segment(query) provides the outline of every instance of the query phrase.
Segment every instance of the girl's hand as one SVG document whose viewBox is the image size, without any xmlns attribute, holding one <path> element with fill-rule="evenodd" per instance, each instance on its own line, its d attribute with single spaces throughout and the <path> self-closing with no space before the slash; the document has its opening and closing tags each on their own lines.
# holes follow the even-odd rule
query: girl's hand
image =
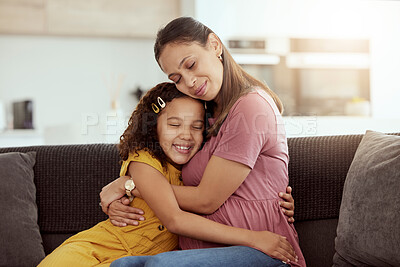
<svg viewBox="0 0 400 267">
<path fill-rule="evenodd" d="M 254 236 L 254 248 L 255 248 L 274 258 L 278 259 L 286 263 L 297 262 L 298 258 L 291 244 L 287 241 L 286 237 L 267 231 L 262 231 L 258 232 L 252 232 Z"/>
<path fill-rule="evenodd" d="M 110 204 L 108 212 L 109 217 L 112 224 L 116 226 L 123 227 L 129 225 L 139 225 L 138 221 L 142 221 L 146 219 L 142 215 L 145 213 L 140 209 L 132 207 L 129 206 L 130 202 L 128 198 L 126 197 L 122 197 L 122 198 L 115 201 Z"/>
<path fill-rule="evenodd" d="M 282 208 L 283 213 L 287 216 L 288 216 L 288 221 L 289 223 L 293 223 L 295 221 L 294 218 L 294 200 L 291 193 L 292 193 L 292 189 L 289 185 L 286 189 L 286 193 L 280 192 L 279 195 L 285 201 L 281 201 L 280 204 L 280 205 Z"/>
</svg>

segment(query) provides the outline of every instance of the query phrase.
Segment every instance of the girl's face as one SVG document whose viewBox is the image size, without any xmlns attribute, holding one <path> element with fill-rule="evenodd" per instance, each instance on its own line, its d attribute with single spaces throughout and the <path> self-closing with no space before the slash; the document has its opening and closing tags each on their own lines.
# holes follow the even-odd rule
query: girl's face
<svg viewBox="0 0 400 267">
<path fill-rule="evenodd" d="M 159 62 L 162 69 L 168 76 L 168 78 L 174 82 L 179 91 L 191 97 L 208 101 L 214 100 L 218 103 L 217 98 L 221 88 L 223 79 L 223 65 L 219 58 L 222 52 L 221 44 L 218 38 L 214 35 L 210 34 L 208 39 L 207 46 L 203 47 L 196 43 L 187 44 L 173 43 L 167 44 L 160 55 Z"/>
<path fill-rule="evenodd" d="M 173 162 L 177 164 L 184 164 L 188 162 L 200 148 L 203 140 L 204 120 L 204 108 L 200 102 L 188 97 L 180 97 L 182 98 L 177 98 L 168 103 L 159 116 L 157 120 L 157 131 L 158 137 L 161 147 L 168 158 Z"/>
</svg>

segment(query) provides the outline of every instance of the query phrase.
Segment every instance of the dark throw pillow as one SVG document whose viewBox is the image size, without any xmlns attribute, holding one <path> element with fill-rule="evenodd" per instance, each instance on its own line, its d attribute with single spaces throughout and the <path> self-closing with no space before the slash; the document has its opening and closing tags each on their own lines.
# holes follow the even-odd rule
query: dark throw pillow
<svg viewBox="0 0 400 267">
<path fill-rule="evenodd" d="M 333 259 L 334 266 L 400 266 L 400 136 L 388 135 L 371 131 L 367 131 L 356 152 L 345 181 L 335 242 L 336 252 Z"/>
<path fill-rule="evenodd" d="M 36 188 L 33 180 L 34 178 L 33 167 L 35 163 L 36 152 L 20 153 L 16 152 L 0 154 L 0 178 L 1 182 L 0 193 L 0 207 L 1 211 L 0 226 L 0 266 L 36 266 L 45 256 L 38 224 L 37 225 L 38 213 L 36 202 Z"/>
</svg>

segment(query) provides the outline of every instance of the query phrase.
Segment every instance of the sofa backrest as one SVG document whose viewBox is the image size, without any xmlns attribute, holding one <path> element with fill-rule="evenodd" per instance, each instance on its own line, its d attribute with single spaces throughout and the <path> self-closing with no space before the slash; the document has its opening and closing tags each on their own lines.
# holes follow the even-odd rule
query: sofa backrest
<svg viewBox="0 0 400 267">
<path fill-rule="evenodd" d="M 289 182 L 293 189 L 293 196 L 295 200 L 295 227 L 298 233 L 301 247 L 308 266 L 332 266 L 332 262 L 335 251 L 335 242 L 336 232 L 344 183 L 350 166 L 356 151 L 363 135 L 344 135 L 340 136 L 327 136 L 292 138 L 288 139 L 289 154 L 290 158 L 289 165 Z"/>
<path fill-rule="evenodd" d="M 105 217 L 98 205 L 100 192 L 102 187 L 119 176 L 119 156 L 116 146 L 111 144 L 86 144 L 82 145 L 70 145 L 40 146 L 9 148 L 0 148 L 0 153 L 12 151 L 18 151 L 22 152 L 37 151 L 36 162 L 34 169 L 35 176 L 34 180 L 37 188 L 37 201 L 39 212 L 39 223 L 41 231 L 47 233 L 70 233 L 91 227 Z M 345 135 L 343 136 L 329 136 L 289 138 L 288 142 L 290 159 L 289 164 L 289 183 L 294 189 L 293 194 L 296 206 L 295 221 L 336 218 L 338 217 L 343 187 L 347 172 L 359 143 L 363 135 Z"/>
<path fill-rule="evenodd" d="M 295 217 L 296 221 L 337 218 L 339 213 L 343 187 L 347 172 L 353 159 L 356 150 L 363 136 L 364 135 L 343 135 L 341 136 L 325 136 L 294 138 L 289 138 L 288 143 L 290 160 L 289 161 L 289 183 L 293 188 L 293 195 L 295 199 Z"/>
<path fill-rule="evenodd" d="M 99 206 L 99 194 L 103 186 L 118 177 L 120 168 L 118 151 L 115 145 L 107 144 L 89 144 L 81 145 L 40 146 L 9 148 L 0 148 L 0 153 L 15 151 L 23 152 L 36 151 L 36 164 L 34 168 L 35 176 L 34 180 L 37 190 L 37 201 L 39 213 L 38 223 L 40 227 L 44 242 L 45 252 L 49 253 L 67 237 L 77 232 L 91 227 L 106 218 Z M 363 135 L 344 135 L 342 136 L 328 136 L 289 138 L 288 142 L 290 159 L 289 164 L 289 183 L 293 188 L 293 195 L 295 199 L 295 226 L 298 232 L 301 247 L 307 262 L 308 266 L 331 266 L 334 252 L 334 241 L 344 182 L 355 153 Z"/>
<path fill-rule="evenodd" d="M 41 232 L 47 234 L 55 233 L 62 234 L 74 233 L 91 227 L 100 221 L 106 219 L 106 215 L 102 211 L 98 204 L 99 202 L 99 194 L 103 186 L 107 184 L 119 176 L 119 157 L 117 149 L 115 145 L 107 144 L 90 144 L 84 145 L 39 146 L 10 148 L 1 148 L 0 153 L 15 151 L 21 152 L 36 151 L 36 163 L 34 167 L 34 180 L 37 192 L 37 202 L 39 214 L 38 218 L 38 222 Z"/>
</svg>

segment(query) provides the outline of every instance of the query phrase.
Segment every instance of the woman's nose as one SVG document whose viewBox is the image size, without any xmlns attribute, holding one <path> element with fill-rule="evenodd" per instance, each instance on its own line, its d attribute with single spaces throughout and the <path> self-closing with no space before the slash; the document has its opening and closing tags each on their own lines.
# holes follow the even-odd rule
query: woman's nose
<svg viewBox="0 0 400 267">
<path fill-rule="evenodd" d="M 187 78 L 185 79 L 187 87 L 191 88 L 192 87 L 195 85 L 196 79 L 194 76 L 187 76 Z"/>
</svg>

